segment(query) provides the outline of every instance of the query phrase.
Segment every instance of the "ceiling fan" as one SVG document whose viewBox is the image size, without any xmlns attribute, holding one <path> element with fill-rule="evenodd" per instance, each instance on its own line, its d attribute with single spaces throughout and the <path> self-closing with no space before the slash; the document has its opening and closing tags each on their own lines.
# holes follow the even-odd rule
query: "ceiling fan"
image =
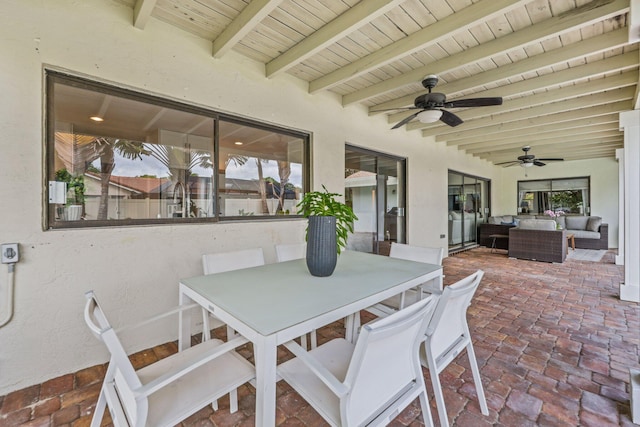
<svg viewBox="0 0 640 427">
<path fill-rule="evenodd" d="M 425 123 L 432 123 L 439 120 L 448 125 L 454 127 L 464 122 L 461 118 L 445 109 L 448 108 L 459 108 L 489 106 L 502 105 L 502 97 L 470 98 L 447 101 L 445 94 L 434 92 L 431 91 L 437 84 L 439 80 L 436 75 L 428 75 L 422 81 L 422 85 L 430 91 L 415 98 L 413 107 L 406 107 L 407 110 L 416 109 L 420 110 L 402 120 L 392 127 L 393 130 L 402 126 L 417 117 L 420 122 Z"/>
<path fill-rule="evenodd" d="M 522 167 L 541 166 L 545 166 L 547 161 L 564 161 L 564 158 L 546 158 L 536 159 L 534 154 L 527 154 L 531 150 L 531 146 L 525 146 L 521 148 L 525 154 L 518 157 L 517 156 L 517 160 L 498 163 L 494 165 L 503 165 L 506 167 L 518 165 Z"/>
</svg>

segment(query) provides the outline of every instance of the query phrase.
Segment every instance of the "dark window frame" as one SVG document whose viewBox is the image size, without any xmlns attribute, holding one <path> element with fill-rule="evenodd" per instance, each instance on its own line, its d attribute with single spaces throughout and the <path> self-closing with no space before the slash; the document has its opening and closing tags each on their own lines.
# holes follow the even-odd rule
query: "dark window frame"
<svg viewBox="0 0 640 427">
<path fill-rule="evenodd" d="M 67 221 L 56 219 L 55 211 L 56 205 L 49 202 L 49 182 L 53 174 L 55 153 L 55 100 L 53 86 L 57 83 L 115 96 L 208 117 L 213 120 L 213 165 L 219 165 L 219 130 L 220 120 L 236 123 L 301 139 L 303 144 L 302 177 L 303 194 L 310 190 L 311 164 L 311 133 L 288 128 L 256 120 L 216 111 L 211 109 L 182 102 L 132 89 L 120 87 L 105 82 L 51 69 L 44 69 L 45 85 L 44 98 L 45 104 L 44 139 L 43 196 L 43 230 L 82 228 L 163 225 L 236 222 L 241 221 L 265 221 L 299 219 L 302 215 L 276 215 L 230 216 L 220 215 L 217 208 L 214 215 L 209 217 L 173 218 L 158 218 L 74 221 Z M 217 166 L 213 174 L 213 199 L 218 201 L 220 193 Z"/>
</svg>

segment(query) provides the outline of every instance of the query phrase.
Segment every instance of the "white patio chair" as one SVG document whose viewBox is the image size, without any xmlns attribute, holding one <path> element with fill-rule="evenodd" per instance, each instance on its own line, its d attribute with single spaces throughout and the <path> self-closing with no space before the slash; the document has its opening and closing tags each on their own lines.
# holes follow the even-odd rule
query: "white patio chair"
<svg viewBox="0 0 640 427">
<path fill-rule="evenodd" d="M 466 313 L 472 298 L 479 285 L 484 273 L 481 269 L 477 272 L 445 288 L 437 302 L 437 306 L 426 330 L 425 345 L 421 352 L 421 363 L 428 368 L 434 390 L 441 427 L 449 425 L 441 384 L 439 378 L 439 373 L 455 359 L 466 348 L 482 415 L 489 414 L 474 350 L 468 326 Z"/>
<path fill-rule="evenodd" d="M 241 250 L 217 253 L 204 254 L 202 257 L 203 271 L 205 275 L 219 273 L 246 268 L 260 266 L 265 264 L 263 252 L 262 248 L 253 248 L 251 249 Z M 224 325 L 224 323 L 204 308 L 202 308 L 203 316 L 203 341 L 210 339 L 210 330 Z M 236 333 L 231 328 L 227 328 L 227 334 L 228 338 L 232 337 Z"/>
<path fill-rule="evenodd" d="M 427 294 L 443 290 L 443 276 L 439 277 L 423 284 L 416 288 L 407 291 L 387 299 L 366 309 L 365 310 L 379 317 L 384 317 L 396 311 L 420 300 Z M 436 248 L 415 246 L 393 242 L 391 246 L 389 257 L 432 264 L 442 265 L 442 261 L 444 254 L 444 249 L 440 247 Z"/>
<path fill-rule="evenodd" d="M 89 291 L 85 294 L 87 301 L 83 312 L 88 328 L 106 345 L 110 353 L 110 361 L 91 423 L 91 427 L 100 427 L 106 406 L 108 406 L 114 426 L 148 426 L 159 427 L 176 425 L 208 404 L 217 410 L 217 399 L 230 392 L 230 412 L 237 412 L 237 387 L 255 378 L 255 369 L 250 363 L 233 350 L 249 341 L 241 336 L 225 343 L 219 340 L 211 340 L 167 357 L 136 371 L 126 353 L 116 332 L 110 325 L 93 292 Z M 148 325 L 169 315 L 175 315 L 182 310 L 199 307 L 195 304 L 189 306 L 182 306 L 118 331 Z"/>
<path fill-rule="evenodd" d="M 278 366 L 278 373 L 289 384 L 332 426 L 386 425 L 418 397 L 425 425 L 433 426 L 419 354 L 419 348 L 424 338 L 424 333 L 436 303 L 431 299 L 425 299 L 387 317 L 364 325 L 355 345 L 342 338 L 334 339 L 308 352 L 293 341 L 284 344 L 296 357 Z"/>
<path fill-rule="evenodd" d="M 275 248 L 277 260 L 279 262 L 305 258 L 306 256 L 306 243 L 295 243 L 293 244 L 277 244 L 274 246 Z"/>
<path fill-rule="evenodd" d="M 281 262 L 305 258 L 306 254 L 306 243 L 296 243 L 292 244 L 276 244 L 275 247 L 277 261 Z M 317 347 L 317 335 L 315 329 L 309 333 L 311 346 L 312 349 Z M 307 338 L 305 334 L 301 338 L 301 346 L 307 349 Z"/>
</svg>

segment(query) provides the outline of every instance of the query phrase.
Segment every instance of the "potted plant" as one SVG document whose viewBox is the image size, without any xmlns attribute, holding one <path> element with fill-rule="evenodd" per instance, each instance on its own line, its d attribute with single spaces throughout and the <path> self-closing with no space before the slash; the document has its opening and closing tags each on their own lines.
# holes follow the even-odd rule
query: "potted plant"
<svg viewBox="0 0 640 427">
<path fill-rule="evenodd" d="M 66 168 L 64 168 L 56 171 L 55 177 L 56 181 L 63 182 L 67 184 L 66 199 L 66 204 L 64 208 L 62 216 L 64 220 L 77 220 L 81 219 L 85 198 L 85 190 L 84 175 L 73 176 Z"/>
<path fill-rule="evenodd" d="M 315 191 L 306 193 L 297 206 L 302 215 L 309 220 L 306 231 L 307 249 L 306 259 L 309 270 L 313 276 L 325 277 L 332 274 L 337 261 L 337 256 L 346 246 L 348 234 L 354 231 L 353 224 L 357 217 L 349 206 L 336 200 L 342 195 L 335 193 L 330 193 L 323 184 L 323 191 Z"/>
</svg>

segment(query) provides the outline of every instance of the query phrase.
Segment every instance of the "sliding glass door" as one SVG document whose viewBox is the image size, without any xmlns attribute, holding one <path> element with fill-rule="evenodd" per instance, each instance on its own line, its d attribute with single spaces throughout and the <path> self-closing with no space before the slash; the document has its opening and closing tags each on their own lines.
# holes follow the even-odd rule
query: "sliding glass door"
<svg viewBox="0 0 640 427">
<path fill-rule="evenodd" d="M 486 221 L 489 211 L 489 181 L 481 178 L 449 170 L 448 179 L 448 229 L 449 251 L 463 250 L 477 245 L 478 228 L 481 223 Z"/>
<path fill-rule="evenodd" d="M 348 248 L 364 252 L 388 255 L 391 242 L 405 243 L 405 175 L 406 159 L 346 145 L 345 150 L 345 200 L 353 209 L 358 218 L 355 224 L 355 232 L 349 237 Z"/>
</svg>

